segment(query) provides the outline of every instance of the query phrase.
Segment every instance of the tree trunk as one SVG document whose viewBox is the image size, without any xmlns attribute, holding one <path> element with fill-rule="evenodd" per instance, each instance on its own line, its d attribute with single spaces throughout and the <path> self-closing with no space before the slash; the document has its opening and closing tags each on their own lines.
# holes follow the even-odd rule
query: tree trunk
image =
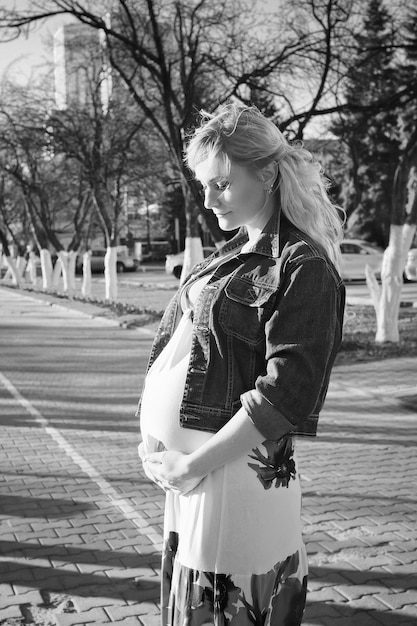
<svg viewBox="0 0 417 626">
<path fill-rule="evenodd" d="M 62 274 L 62 265 L 59 258 L 58 258 L 54 266 L 52 276 L 52 289 L 58 291 L 59 289 L 60 281 Z"/>
<path fill-rule="evenodd" d="M 18 269 L 15 261 L 12 256 L 5 256 L 6 263 L 8 267 L 7 271 L 4 277 L 6 280 L 10 275 L 13 281 L 11 283 L 20 288 L 22 280 L 20 273 Z"/>
<path fill-rule="evenodd" d="M 408 252 L 416 231 L 416 225 L 405 224 L 401 226 L 391 224 L 389 244 L 384 254 L 381 273 L 381 287 L 377 282 L 371 270 L 367 266 L 366 273 L 367 284 L 370 290 L 377 319 L 377 327 L 375 339 L 376 343 L 384 343 L 388 342 L 399 343 L 398 319 L 404 270 Z"/>
<path fill-rule="evenodd" d="M 69 254 L 66 250 L 61 250 L 57 252 L 58 257 L 57 264 L 59 264 L 61 269 L 59 277 L 63 276 L 62 277 L 63 287 L 63 293 L 68 293 L 70 280 L 69 279 Z"/>
<path fill-rule="evenodd" d="M 64 293 L 73 293 L 75 290 L 75 265 L 77 254 L 77 252 L 72 250 L 69 251 L 61 250 L 58 253 L 58 259 L 56 265 L 59 265 L 60 271 L 54 272 L 55 286 L 57 289 L 59 279 L 62 275 Z"/>
<path fill-rule="evenodd" d="M 91 285 L 92 287 L 91 278 L 91 251 L 86 251 L 83 255 L 83 275 L 81 291 L 82 295 L 87 298 L 91 296 Z"/>
<path fill-rule="evenodd" d="M 29 259 L 26 268 L 27 273 L 28 271 L 30 282 L 35 288 L 38 284 L 37 269 L 38 261 L 37 257 L 35 253 L 31 251 L 30 253 L 29 251 Z"/>
<path fill-rule="evenodd" d="M 72 293 L 76 290 L 75 273 L 76 265 L 76 261 L 78 254 L 76 250 L 70 250 L 68 253 L 68 285 L 69 289 Z"/>
<path fill-rule="evenodd" d="M 193 197 L 183 184 L 183 192 L 185 200 L 186 232 L 183 266 L 180 281 L 181 284 L 194 266 L 195 265 L 203 260 L 203 252 L 198 219 L 198 212 Z"/>
<path fill-rule="evenodd" d="M 51 255 L 48 249 L 42 248 L 40 251 L 40 256 L 42 276 L 42 287 L 44 290 L 51 289 L 52 285 L 53 265 L 52 264 Z"/>
<path fill-rule="evenodd" d="M 185 278 L 190 272 L 195 265 L 203 260 L 203 248 L 201 239 L 199 236 L 195 237 L 187 236 L 185 240 L 184 261 L 180 280 L 180 284 L 182 284 Z"/>
<path fill-rule="evenodd" d="M 16 267 L 19 274 L 22 278 L 23 280 L 25 277 L 25 271 L 26 273 L 28 263 L 27 262 L 26 257 L 18 255 L 16 262 Z"/>
<path fill-rule="evenodd" d="M 118 293 L 117 278 L 117 271 L 116 267 L 117 259 L 117 247 L 107 247 L 106 254 L 104 260 L 105 288 L 105 300 L 117 300 Z"/>
</svg>

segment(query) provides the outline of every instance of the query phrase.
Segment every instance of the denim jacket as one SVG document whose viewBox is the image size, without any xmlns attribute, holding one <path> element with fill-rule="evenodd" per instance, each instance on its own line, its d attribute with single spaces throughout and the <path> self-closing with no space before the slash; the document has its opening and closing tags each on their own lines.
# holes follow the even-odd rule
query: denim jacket
<svg viewBox="0 0 417 626">
<path fill-rule="evenodd" d="M 253 423 L 265 438 L 276 441 L 287 434 L 316 435 L 319 414 L 325 399 L 331 371 L 341 340 L 345 295 L 345 289 L 336 270 L 320 247 L 283 217 L 274 216 L 251 249 L 241 254 L 241 247 L 248 239 L 245 228 L 210 257 L 195 267 L 166 309 L 153 343 L 148 369 L 167 344 L 175 329 L 182 290 L 208 271 L 207 267 L 214 258 L 236 253 L 216 268 L 197 301 L 193 313 L 193 331 L 191 352 L 180 413 L 181 427 L 216 432 L 243 406 Z"/>
</svg>

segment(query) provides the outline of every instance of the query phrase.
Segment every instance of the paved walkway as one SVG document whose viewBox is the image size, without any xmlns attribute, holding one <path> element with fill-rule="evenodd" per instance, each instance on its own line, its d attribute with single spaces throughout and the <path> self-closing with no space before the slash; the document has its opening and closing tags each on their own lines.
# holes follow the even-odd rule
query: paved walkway
<svg viewBox="0 0 417 626">
<path fill-rule="evenodd" d="M 74 626 L 107 624 L 152 626 L 159 623 L 158 584 L 163 498 L 160 492 L 142 477 L 122 495 L 97 470 L 97 462 L 115 473 L 123 458 L 88 459 L 74 450 L 58 429 L 52 427 L 29 403 L 22 403 L 19 393 L 3 377 L 3 415 L 0 441 L 1 464 L 5 472 L 0 479 L 0 625 Z M 297 445 L 302 475 L 304 532 L 310 560 L 309 594 L 304 626 L 415 626 L 417 622 L 417 357 L 335 367 L 317 440 L 300 440 Z M 33 428 L 15 426 L 22 411 L 31 413 Z M 88 308 L 88 316 L 97 313 Z"/>
</svg>

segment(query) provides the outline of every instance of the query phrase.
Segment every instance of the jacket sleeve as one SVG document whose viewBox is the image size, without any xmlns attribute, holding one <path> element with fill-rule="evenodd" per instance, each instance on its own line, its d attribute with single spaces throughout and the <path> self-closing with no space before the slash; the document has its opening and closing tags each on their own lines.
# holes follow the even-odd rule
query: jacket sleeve
<svg viewBox="0 0 417 626">
<path fill-rule="evenodd" d="M 275 441 L 292 432 L 308 417 L 312 414 L 327 390 L 331 368 L 340 345 L 344 302 L 344 287 L 338 282 L 324 259 L 313 257 L 300 262 L 285 278 L 279 291 L 274 311 L 265 328 L 266 338 L 266 371 L 256 379 L 255 388 L 241 395 L 242 405 L 257 428 L 266 438 Z"/>
</svg>

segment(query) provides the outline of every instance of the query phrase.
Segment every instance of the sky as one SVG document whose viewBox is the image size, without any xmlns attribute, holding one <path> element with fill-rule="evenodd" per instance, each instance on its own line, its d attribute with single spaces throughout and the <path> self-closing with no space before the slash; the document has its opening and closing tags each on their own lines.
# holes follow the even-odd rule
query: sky
<svg viewBox="0 0 417 626">
<path fill-rule="evenodd" d="M 28 84 L 35 73 L 45 73 L 46 64 L 52 60 L 52 39 L 57 30 L 66 22 L 71 21 L 70 17 L 59 16 L 55 18 L 49 18 L 44 23 L 39 22 L 32 26 L 28 35 L 21 35 L 18 39 L 8 42 L 2 42 L 0 36 L 0 84 L 3 77 L 8 76 L 23 85 Z M 32 0 L 0 0 L 0 8 L 11 9 L 31 9 Z M 282 0 L 258 0 L 262 8 L 268 10 L 276 7 L 276 3 Z M 312 125 L 316 134 L 316 124 Z"/>
<path fill-rule="evenodd" d="M 51 41 L 54 34 L 69 18 L 58 17 L 49 19 L 45 22 L 32 27 L 28 37 L 22 35 L 17 39 L 13 41 L 4 43 L 0 39 L 0 81 L 5 72 L 9 72 L 21 82 L 26 83 L 31 74 L 37 67 L 41 68 L 43 64 L 52 58 L 48 43 Z M 32 0 L 0 0 L 0 8 L 13 9 L 30 9 L 33 3 Z M 259 0 L 261 7 L 269 10 L 273 7 L 275 8 L 278 0 Z"/>
<path fill-rule="evenodd" d="M 32 27 L 29 36 L 21 35 L 19 38 L 9 42 L 0 41 L 0 79 L 5 73 L 9 73 L 20 82 L 26 83 L 31 74 L 51 59 L 52 52 L 48 47 L 47 42 L 52 40 L 53 34 L 61 27 L 66 19 L 62 17 L 48 19 L 47 22 Z M 0 0 L 0 8 L 11 9 L 15 7 L 19 9 L 30 8 L 31 0 Z"/>
</svg>

